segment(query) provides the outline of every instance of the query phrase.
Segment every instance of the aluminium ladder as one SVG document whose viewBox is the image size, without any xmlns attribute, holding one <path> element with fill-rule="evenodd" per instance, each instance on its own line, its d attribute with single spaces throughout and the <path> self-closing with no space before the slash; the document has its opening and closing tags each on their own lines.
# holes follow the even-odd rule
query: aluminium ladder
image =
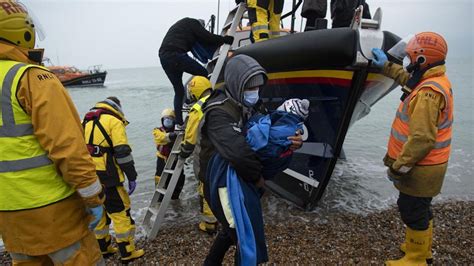
<svg viewBox="0 0 474 266">
<path fill-rule="evenodd" d="M 184 160 L 178 156 L 180 149 L 180 145 L 184 136 L 184 131 L 179 131 L 171 151 L 169 155 L 159 181 L 155 188 L 153 197 L 144 218 L 143 225 L 149 239 L 154 239 L 164 221 L 165 215 L 173 193 L 179 178 L 183 170 Z M 168 181 L 168 186 L 165 185 Z"/>
<path fill-rule="evenodd" d="M 164 221 L 165 215 L 173 193 L 184 166 L 184 160 L 178 157 L 180 145 L 184 136 L 184 132 L 179 132 L 176 139 L 171 152 L 167 160 L 159 181 L 155 189 L 153 197 L 144 218 L 143 225 L 149 239 L 154 239 Z M 240 24 L 247 7 L 245 3 L 241 3 L 232 10 L 229 13 L 220 35 L 225 35 L 234 36 L 238 25 Z M 216 63 L 210 80 L 213 87 L 214 88 L 223 66 L 227 57 L 227 55 L 232 46 L 228 44 L 224 44 L 219 53 L 211 62 L 216 61 Z M 166 184 L 169 179 L 168 187 Z"/>
<path fill-rule="evenodd" d="M 243 16 L 247 9 L 246 3 L 241 3 L 234 8 L 234 9 L 230 11 L 227 17 L 224 25 L 221 32 L 221 35 L 226 35 L 234 37 L 237 27 L 241 22 Z M 218 79 L 221 71 L 223 67 L 229 51 L 233 45 L 225 44 L 221 47 L 218 55 L 210 62 L 217 60 L 210 79 L 211 84 L 214 89 Z"/>
</svg>

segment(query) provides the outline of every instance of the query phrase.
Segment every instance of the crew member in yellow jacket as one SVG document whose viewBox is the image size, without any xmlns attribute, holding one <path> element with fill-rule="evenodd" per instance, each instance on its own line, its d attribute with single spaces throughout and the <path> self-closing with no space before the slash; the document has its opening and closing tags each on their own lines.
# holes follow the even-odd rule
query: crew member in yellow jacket
<svg viewBox="0 0 474 266">
<path fill-rule="evenodd" d="M 388 151 L 384 160 L 385 165 L 389 167 L 387 174 L 389 178 L 400 192 L 397 202 L 402 219 L 407 227 L 405 242 L 400 246 L 405 255 L 401 260 L 387 261 L 386 265 L 425 265 L 432 262 L 433 216 L 431 209 L 432 198 L 440 193 L 444 177 L 447 169 L 451 146 L 453 115 L 453 96 L 450 82 L 446 74 L 445 60 L 447 53 L 447 44 L 443 37 L 436 33 L 430 32 L 423 32 L 403 40 L 388 52 L 396 57 L 403 60 L 403 67 L 387 61 L 387 57 L 381 49 L 373 49 L 375 66 L 383 67 L 383 73 L 399 82 L 404 88 L 405 93 L 396 114 L 392 127 L 388 145 Z"/>
<path fill-rule="evenodd" d="M 144 255 L 143 249 L 136 250 L 134 242 L 135 232 L 135 223 L 130 213 L 130 200 L 129 196 L 134 192 L 136 185 L 137 173 L 134 166 L 134 161 L 132 156 L 125 129 L 128 122 L 125 118 L 119 99 L 115 97 L 109 97 L 103 101 L 97 103 L 85 116 L 83 123 L 86 143 L 96 167 L 96 171 L 105 190 L 105 208 L 107 215 L 104 215 L 95 229 L 95 233 L 104 257 L 114 254 L 118 250 L 112 246 L 109 231 L 111 220 L 114 225 L 115 237 L 121 257 L 122 262 L 128 262 Z M 128 180 L 128 194 L 124 186 L 125 174 Z"/>
<path fill-rule="evenodd" d="M 39 24 L 32 20 L 25 6 L 13 1 L 0 1 L 0 82 L 1 86 L 0 147 L 0 232 L 6 249 L 10 254 L 14 265 L 85 265 L 94 265 L 101 262 L 100 250 L 91 229 L 96 225 L 102 215 L 102 208 L 103 197 L 102 188 L 95 172 L 95 168 L 82 137 L 82 129 L 77 111 L 69 95 L 55 75 L 41 65 L 43 49 L 34 49 L 36 34 L 39 30 Z"/>
<path fill-rule="evenodd" d="M 249 20 L 251 24 L 252 34 L 252 39 L 256 42 L 267 40 L 270 38 L 274 38 L 279 37 L 280 33 L 280 20 L 284 5 L 284 0 L 246 0 L 248 8 L 248 12 Z M 236 0 L 236 3 L 244 2 L 244 0 Z"/>
<path fill-rule="evenodd" d="M 156 145 L 157 151 L 156 155 L 157 159 L 155 177 L 155 184 L 158 185 L 159 181 L 167 160 L 174 144 L 176 139 L 177 135 L 175 131 L 175 113 L 171 108 L 167 108 L 162 111 L 161 116 L 161 122 L 162 126 L 154 129 L 153 132 L 154 140 Z M 185 177 L 184 172 L 182 172 L 174 190 L 171 199 L 178 199 L 184 185 L 185 181 Z M 167 188 L 170 179 L 169 178 L 166 184 Z M 163 195 L 160 195 L 160 201 L 163 197 Z"/>
<path fill-rule="evenodd" d="M 181 143 L 179 156 L 183 158 L 188 158 L 193 152 L 193 166 L 195 174 L 197 175 L 199 166 L 199 148 L 198 141 L 199 125 L 202 118 L 203 117 L 202 106 L 210 96 L 212 90 L 212 86 L 210 82 L 206 77 L 200 76 L 195 76 L 188 84 L 188 94 L 195 103 L 190 110 L 189 113 L 185 131 L 185 136 L 182 143 Z M 201 220 L 199 224 L 199 229 L 205 232 L 212 234 L 216 232 L 217 221 L 204 197 L 203 187 L 204 185 L 203 180 L 199 180 L 198 191 L 200 197 L 201 215 Z"/>
</svg>

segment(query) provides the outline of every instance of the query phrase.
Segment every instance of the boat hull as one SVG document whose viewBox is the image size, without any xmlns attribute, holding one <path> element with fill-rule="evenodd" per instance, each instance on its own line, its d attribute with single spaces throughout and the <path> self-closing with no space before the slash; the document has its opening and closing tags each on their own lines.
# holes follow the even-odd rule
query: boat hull
<svg viewBox="0 0 474 266">
<path fill-rule="evenodd" d="M 292 162 L 288 169 L 271 180 L 267 181 L 267 185 L 272 191 L 306 209 L 312 209 L 322 196 L 337 161 L 341 156 L 345 136 L 350 126 L 370 112 L 370 107 L 396 87 L 394 81 L 378 73 L 366 73 L 367 77 L 361 77 L 365 74 L 360 70 L 312 70 L 269 73 L 269 81 L 262 93 L 262 98 L 267 109 L 273 110 L 285 100 L 292 98 L 304 98 L 310 100 L 310 112 L 304 126 L 304 146 L 295 152 Z"/>
<path fill-rule="evenodd" d="M 269 79 L 267 84 L 261 92 L 261 97 L 267 110 L 274 110 L 287 99 L 294 98 L 308 99 L 310 103 L 310 113 L 305 123 L 304 144 L 302 148 L 296 151 L 289 167 L 285 171 L 266 183 L 273 192 L 305 209 L 313 209 L 323 195 L 337 161 L 342 156 L 342 147 L 347 132 L 351 125 L 369 113 L 371 106 L 398 86 L 394 81 L 382 75 L 379 69 L 371 67 L 369 61 L 365 64 L 360 64 L 357 60 L 360 55 L 359 32 L 348 28 L 342 28 L 294 34 L 246 46 L 236 50 L 235 54 L 245 54 L 254 58 L 266 69 Z M 398 42 L 399 38 L 389 32 L 384 32 L 382 49 L 386 51 Z M 222 70 L 219 80 L 223 81 Z"/>
<path fill-rule="evenodd" d="M 62 83 L 64 86 L 71 87 L 76 87 L 97 86 L 103 86 L 106 78 L 107 72 L 105 71 L 103 72 L 95 73 L 82 76 L 66 80 L 63 80 Z"/>
</svg>

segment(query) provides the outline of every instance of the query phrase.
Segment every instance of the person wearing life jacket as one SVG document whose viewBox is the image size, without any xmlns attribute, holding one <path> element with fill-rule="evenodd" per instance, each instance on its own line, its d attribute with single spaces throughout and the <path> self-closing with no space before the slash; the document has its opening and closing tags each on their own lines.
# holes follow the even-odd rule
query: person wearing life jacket
<svg viewBox="0 0 474 266">
<path fill-rule="evenodd" d="M 197 176 L 199 171 L 199 151 L 200 149 L 198 144 L 199 132 L 199 125 L 203 115 L 202 106 L 208 99 L 212 91 L 212 86 L 210 82 L 206 77 L 200 76 L 194 76 L 187 85 L 188 95 L 190 95 L 192 102 L 196 102 L 189 111 L 183 142 L 181 143 L 179 156 L 183 158 L 187 158 L 193 153 L 193 166 L 195 175 Z M 203 187 L 204 185 L 203 180 L 199 179 L 198 191 L 200 199 L 201 219 L 198 227 L 201 231 L 213 234 L 217 232 L 217 221 L 204 197 Z"/>
<path fill-rule="evenodd" d="M 184 123 L 182 115 L 182 107 L 185 97 L 185 89 L 182 82 L 183 73 L 188 73 L 192 75 L 208 76 L 208 72 L 203 66 L 190 57 L 187 53 L 193 50 L 196 44 L 207 46 L 219 47 L 224 44 L 232 45 L 234 38 L 231 36 L 222 36 L 214 34 L 205 29 L 204 21 L 187 17 L 178 21 L 170 27 L 165 36 L 159 49 L 159 56 L 162 67 L 171 83 L 175 92 L 174 101 L 174 109 L 176 117 L 176 124 L 178 129 L 184 130 Z"/>
<path fill-rule="evenodd" d="M 162 126 L 153 130 L 153 134 L 155 143 L 157 148 L 157 160 L 155 176 L 155 185 L 158 185 L 159 181 L 167 160 L 174 144 L 176 139 L 177 135 L 175 131 L 175 112 L 171 109 L 167 108 L 162 111 L 161 116 L 161 120 Z M 182 172 L 174 190 L 171 199 L 178 199 L 184 185 L 185 181 L 185 177 L 184 172 Z M 168 181 L 165 185 L 167 186 L 170 179 Z M 161 200 L 162 199 L 163 195 L 160 195 Z"/>
<path fill-rule="evenodd" d="M 450 82 L 446 74 L 445 60 L 447 53 L 447 43 L 441 35 L 433 32 L 421 32 L 412 37 L 404 39 L 387 52 L 398 59 L 403 61 L 403 67 L 394 63 L 387 61 L 387 57 L 381 49 L 372 49 L 375 58 L 373 63 L 379 67 L 383 67 L 383 73 L 397 81 L 403 88 L 405 92 L 394 119 L 388 144 L 388 151 L 384 159 L 384 164 L 389 167 L 387 174 L 389 178 L 400 192 L 397 202 L 402 220 L 407 227 L 405 241 L 401 246 L 401 250 L 405 253 L 405 257 L 395 261 L 386 261 L 387 265 L 425 265 L 432 262 L 433 218 L 431 207 L 432 198 L 440 193 L 444 177 L 447 170 L 451 147 L 453 116 L 453 95 Z"/>
<path fill-rule="evenodd" d="M 103 211 L 103 192 L 93 164 L 82 136 L 82 131 L 78 113 L 68 93 L 55 75 L 41 65 L 44 49 L 35 49 L 36 37 L 42 38 L 40 24 L 33 20 L 27 7 L 13 0 L 6 1 L 0 0 L 0 82 L 1 86 L 0 147 L 0 233 L 6 250 L 11 256 L 13 265 L 94 265 L 103 262 L 98 245 L 92 230 L 101 218 Z"/>
<path fill-rule="evenodd" d="M 236 0 L 236 4 L 243 2 L 247 2 L 249 20 L 251 24 L 252 34 L 251 38 L 254 42 L 258 42 L 266 40 L 270 38 L 275 38 L 280 36 L 280 23 L 281 15 L 283 11 L 284 4 L 284 0 L 268 0 L 264 1 L 258 0 Z"/>
<path fill-rule="evenodd" d="M 127 263 L 144 255 L 143 249 L 136 250 L 134 238 L 135 234 L 135 222 L 130 213 L 130 196 L 136 188 L 137 173 L 135 169 L 134 162 L 126 133 L 125 128 L 129 123 L 125 118 L 119 98 L 111 96 L 102 101 L 97 103 L 85 116 L 83 123 L 85 140 L 91 156 L 96 167 L 96 172 L 99 177 L 101 182 L 105 189 L 105 207 L 106 213 L 99 222 L 94 231 L 103 256 L 108 257 L 119 251 L 122 263 Z M 112 246 L 109 230 L 111 221 L 114 225 L 115 237 L 118 247 L 118 249 Z M 128 194 L 124 187 L 125 177 L 127 177 L 128 183 Z"/>
</svg>

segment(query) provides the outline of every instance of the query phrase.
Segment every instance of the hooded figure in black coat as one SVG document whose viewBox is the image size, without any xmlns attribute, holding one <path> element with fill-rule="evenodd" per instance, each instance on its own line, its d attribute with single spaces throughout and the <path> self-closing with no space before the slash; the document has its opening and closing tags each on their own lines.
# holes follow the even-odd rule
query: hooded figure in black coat
<svg viewBox="0 0 474 266">
<path fill-rule="evenodd" d="M 162 42 L 159 52 L 160 62 L 165 72 L 173 86 L 175 92 L 174 103 L 174 109 L 176 117 L 176 125 L 183 126 L 182 109 L 185 94 L 182 78 L 184 72 L 194 75 L 207 77 L 209 72 L 200 64 L 186 54 L 196 45 L 217 47 L 225 43 L 232 44 L 233 40 L 233 36 L 222 36 L 213 34 L 205 29 L 203 21 L 191 18 L 183 18 L 170 27 Z"/>
</svg>

